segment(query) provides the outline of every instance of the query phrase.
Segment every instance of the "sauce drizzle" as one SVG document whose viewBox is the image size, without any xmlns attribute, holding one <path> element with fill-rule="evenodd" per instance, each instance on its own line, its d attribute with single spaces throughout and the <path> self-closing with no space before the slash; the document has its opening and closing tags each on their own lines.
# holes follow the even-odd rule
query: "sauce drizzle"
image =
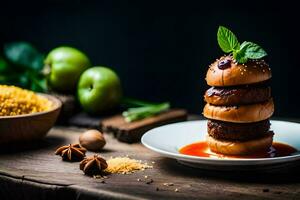
<svg viewBox="0 0 300 200">
<path fill-rule="evenodd" d="M 184 146 L 178 151 L 182 154 L 190 155 L 195 156 L 201 157 L 216 158 L 228 159 L 233 158 L 245 158 L 243 159 L 252 158 L 272 158 L 277 157 L 288 156 L 298 151 L 297 150 L 297 149 L 289 145 L 282 143 L 277 142 L 273 142 L 272 146 L 268 151 L 256 152 L 255 154 L 247 155 L 241 155 L 237 156 L 233 155 L 227 155 L 216 153 L 212 151 L 211 151 L 206 142 L 207 141 L 202 141 L 194 143 Z"/>
</svg>

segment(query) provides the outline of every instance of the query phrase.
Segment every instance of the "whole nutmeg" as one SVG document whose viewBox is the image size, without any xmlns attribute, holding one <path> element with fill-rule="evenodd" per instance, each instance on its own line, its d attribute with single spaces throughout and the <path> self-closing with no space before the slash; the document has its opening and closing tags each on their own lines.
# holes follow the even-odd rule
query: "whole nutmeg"
<svg viewBox="0 0 300 200">
<path fill-rule="evenodd" d="M 92 151 L 98 151 L 102 149 L 105 145 L 106 143 L 105 138 L 104 138 L 102 133 L 97 130 L 89 130 L 80 135 L 79 140 L 80 145 L 85 148 Z"/>
</svg>

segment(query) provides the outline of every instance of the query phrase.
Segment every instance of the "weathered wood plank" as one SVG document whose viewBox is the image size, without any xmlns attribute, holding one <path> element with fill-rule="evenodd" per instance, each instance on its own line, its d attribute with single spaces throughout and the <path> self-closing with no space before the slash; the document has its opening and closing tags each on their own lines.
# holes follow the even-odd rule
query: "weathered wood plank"
<svg viewBox="0 0 300 200">
<path fill-rule="evenodd" d="M 107 158 L 113 156 L 128 155 L 133 158 L 145 160 L 149 163 L 154 162 L 154 168 L 129 175 L 112 174 L 103 184 L 100 179 L 95 179 L 85 176 L 79 169 L 79 163 L 73 163 L 63 162 L 60 157 L 54 155 L 54 150 L 61 145 L 76 142 L 83 129 L 56 127 L 49 132 L 48 137 L 32 146 L 26 145 L 25 149 L 20 149 L 2 150 L 0 156 L 0 199 L 13 199 L 14 196 L 18 199 L 71 199 L 76 197 L 80 199 L 105 199 L 110 198 L 114 199 L 125 198 L 131 199 L 135 198 L 158 199 L 165 199 L 169 198 L 176 199 L 252 199 L 295 199 L 300 198 L 300 174 L 299 170 L 282 170 L 275 173 L 262 172 L 256 173 L 236 172 L 232 173 L 228 172 L 220 172 L 208 171 L 190 168 L 181 165 L 174 160 L 161 157 L 145 148 L 140 144 L 130 144 L 120 143 L 110 135 L 105 135 L 107 140 L 107 145 L 104 151 L 98 153 Z M 172 182 L 175 186 L 163 186 L 167 182 Z M 151 178 L 155 181 L 149 185 L 145 183 Z M 178 188 L 179 192 L 174 192 L 175 188 Z M 144 175 L 148 175 L 146 180 Z M 138 178 L 143 181 L 137 181 Z M 88 152 L 89 155 L 94 153 Z"/>
</svg>

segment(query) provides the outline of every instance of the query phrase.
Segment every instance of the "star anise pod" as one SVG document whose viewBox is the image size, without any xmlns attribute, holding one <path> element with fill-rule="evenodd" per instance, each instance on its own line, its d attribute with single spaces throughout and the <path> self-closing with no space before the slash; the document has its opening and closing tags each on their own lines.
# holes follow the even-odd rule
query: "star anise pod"
<svg viewBox="0 0 300 200">
<path fill-rule="evenodd" d="M 56 155 L 58 155 L 62 156 L 62 159 L 68 161 L 81 161 L 85 157 L 86 149 L 81 147 L 79 144 L 70 144 L 58 148 L 55 152 Z"/>
<path fill-rule="evenodd" d="M 96 175 L 101 175 L 104 169 L 105 169 L 108 167 L 107 163 L 105 159 L 96 154 L 93 156 L 91 156 L 86 158 L 80 162 L 80 170 L 81 170 L 87 175 L 91 175 L 89 176 Z"/>
</svg>

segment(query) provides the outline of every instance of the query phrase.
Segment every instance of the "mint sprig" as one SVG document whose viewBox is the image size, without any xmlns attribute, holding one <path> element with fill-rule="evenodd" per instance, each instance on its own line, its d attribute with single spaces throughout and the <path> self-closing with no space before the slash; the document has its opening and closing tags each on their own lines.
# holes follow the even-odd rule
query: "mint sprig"
<svg viewBox="0 0 300 200">
<path fill-rule="evenodd" d="M 259 59 L 266 56 L 267 54 L 264 49 L 263 49 L 258 45 L 252 42 L 244 41 L 240 46 L 240 44 L 237 38 L 234 33 L 225 27 L 221 26 L 219 26 L 217 36 L 218 43 L 221 49 L 226 53 L 231 53 L 233 54 L 233 58 L 239 63 L 245 63 L 250 59 Z"/>
</svg>

